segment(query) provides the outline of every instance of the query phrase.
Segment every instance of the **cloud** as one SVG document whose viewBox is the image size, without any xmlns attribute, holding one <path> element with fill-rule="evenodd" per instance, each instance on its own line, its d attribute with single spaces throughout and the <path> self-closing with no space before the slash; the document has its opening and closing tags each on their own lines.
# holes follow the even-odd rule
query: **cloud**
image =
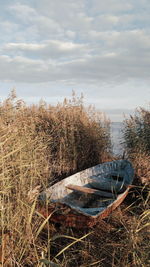
<svg viewBox="0 0 150 267">
<path fill-rule="evenodd" d="M 37 12 L 36 11 L 33 7 L 23 4 L 22 4 L 18 2 L 19 3 L 12 4 L 14 5 L 9 6 L 9 9 L 12 15 L 17 18 L 21 20 L 23 22 L 27 24 L 34 20 L 37 16 Z"/>
<path fill-rule="evenodd" d="M 128 41 L 126 45 L 124 44 L 123 51 L 118 51 L 115 49 L 111 52 L 108 50 L 98 55 L 98 47 L 97 50 L 97 54 L 90 54 L 90 50 L 85 46 L 78 44 L 68 43 L 56 41 L 51 41 L 46 44 L 27 44 L 21 43 L 17 44 L 11 43 L 6 45 L 4 50 L 15 54 L 7 56 L 2 55 L 0 58 L 0 63 L 2 71 L 0 75 L 1 80 L 6 79 L 6 75 L 8 80 L 23 81 L 37 83 L 35 82 L 55 81 L 53 80 L 62 81 L 75 82 L 77 85 L 82 84 L 95 84 L 95 85 L 108 83 L 119 84 L 134 79 L 145 79 L 149 81 L 149 73 L 150 63 L 147 57 L 148 52 L 147 51 L 150 45 L 147 39 L 147 44 L 142 43 L 142 35 L 137 35 L 141 38 L 135 40 L 136 47 L 133 46 L 133 42 Z M 145 49 L 142 53 L 142 57 L 139 57 L 139 50 L 145 47 Z M 108 44 L 113 48 L 115 45 L 116 41 L 110 43 L 107 39 Z M 124 43 L 124 38 L 119 37 L 120 45 Z M 15 56 L 16 51 L 21 51 L 23 55 Z M 7 71 L 5 73 L 3 67 L 4 65 Z M 32 58 L 28 56 L 31 54 Z"/>
<path fill-rule="evenodd" d="M 40 58 L 47 60 L 54 59 L 59 59 L 63 58 L 67 60 L 71 57 L 72 58 L 85 55 L 89 52 L 90 52 L 90 49 L 87 44 L 82 44 L 70 42 L 65 42 L 57 40 L 50 40 L 43 43 L 8 43 L 2 47 L 2 51 L 7 54 L 14 55 L 18 54 L 29 57 Z"/>
<path fill-rule="evenodd" d="M 0 79 L 4 81 L 24 82 L 28 82 L 30 83 L 47 81 L 51 80 L 55 80 L 57 76 L 56 77 L 57 72 L 55 64 L 51 62 L 52 63 L 45 64 L 45 62 L 41 60 L 35 60 L 19 56 L 12 58 L 8 56 L 3 55 L 1 56 L 0 57 L 0 69 L 1 67 Z"/>
<path fill-rule="evenodd" d="M 105 1 L 93 0 L 91 6 L 91 12 L 95 14 L 95 13 L 98 14 L 100 12 L 109 13 L 109 12 L 117 14 L 116 13 L 131 11 L 133 9 L 133 5 L 131 0 L 130 0 L 127 2 L 126 2 L 122 0 L 107 0 Z"/>
<path fill-rule="evenodd" d="M 43 16 L 40 11 L 28 5 L 19 3 L 16 3 L 10 6 L 9 7 L 9 11 L 11 15 L 12 17 L 13 15 L 14 20 L 24 28 L 24 30 L 28 32 L 30 28 L 34 29 L 38 35 L 41 38 L 48 35 L 49 34 L 61 34 L 63 31 L 62 27 L 60 23 L 57 23 L 57 21 L 49 16 Z"/>
</svg>

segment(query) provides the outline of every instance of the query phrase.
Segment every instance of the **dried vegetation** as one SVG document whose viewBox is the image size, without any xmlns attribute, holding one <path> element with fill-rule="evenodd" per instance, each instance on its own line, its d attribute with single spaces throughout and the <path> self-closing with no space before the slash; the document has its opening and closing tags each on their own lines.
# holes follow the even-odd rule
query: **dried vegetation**
<svg viewBox="0 0 150 267">
<path fill-rule="evenodd" d="M 139 115 L 143 118 L 149 118 L 142 110 L 136 118 L 132 118 L 125 123 L 125 136 L 126 148 L 136 170 L 135 179 L 135 184 L 124 203 L 106 219 L 92 229 L 78 230 L 52 224 L 36 211 L 36 197 L 39 191 L 67 176 L 78 171 L 110 159 L 111 148 L 109 130 L 110 125 L 108 120 L 103 118 L 102 114 L 98 114 L 93 108 L 84 109 L 82 97 L 78 98 L 73 94 L 72 100 L 65 100 L 63 104 L 58 104 L 55 108 L 41 101 L 40 105 L 27 106 L 22 100 L 17 100 L 14 92 L 0 106 L 0 218 L 1 222 L 0 231 L 0 256 L 1 266 L 41 266 L 64 267 L 102 267 L 109 266 L 116 267 L 149 266 L 150 228 L 150 216 L 149 169 L 150 161 L 147 136 L 150 132 L 149 121 L 143 126 L 147 140 L 143 143 L 138 132 L 134 128 Z M 134 138 L 138 135 L 138 139 L 134 147 Z M 143 176 L 147 181 L 142 184 Z M 141 145 L 146 149 L 141 151 Z"/>
<path fill-rule="evenodd" d="M 37 195 L 39 190 L 43 190 L 51 184 L 73 173 L 104 161 L 108 156 L 110 148 L 109 125 L 109 121 L 103 118 L 102 114 L 96 112 L 93 107 L 84 108 L 82 97 L 78 98 L 74 93 L 71 100 L 64 100 L 64 102 L 54 107 L 46 104 L 42 101 L 37 105 L 28 106 L 21 100 L 17 100 L 14 90 L 9 97 L 5 101 L 0 104 L 0 219 L 1 223 L 0 230 L 1 245 L 0 250 L 0 259 L 2 266 L 38 266 L 46 264 L 39 261 L 42 259 L 50 259 L 50 253 L 51 237 L 49 231 L 44 239 L 39 237 L 45 225 L 50 224 L 36 210 L 36 201 L 30 204 L 29 197 L 31 197 L 30 191 L 35 188 L 34 193 L 34 197 Z"/>
</svg>

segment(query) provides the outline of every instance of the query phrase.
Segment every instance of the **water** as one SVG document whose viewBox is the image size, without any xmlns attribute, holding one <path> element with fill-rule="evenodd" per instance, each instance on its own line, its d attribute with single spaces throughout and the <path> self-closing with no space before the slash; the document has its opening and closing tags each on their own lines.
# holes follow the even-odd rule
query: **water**
<svg viewBox="0 0 150 267">
<path fill-rule="evenodd" d="M 122 139 L 122 133 L 123 123 L 121 122 L 112 122 L 111 125 L 111 138 L 113 146 L 113 153 L 116 155 L 122 155 L 123 153 L 123 146 L 121 145 Z"/>
</svg>

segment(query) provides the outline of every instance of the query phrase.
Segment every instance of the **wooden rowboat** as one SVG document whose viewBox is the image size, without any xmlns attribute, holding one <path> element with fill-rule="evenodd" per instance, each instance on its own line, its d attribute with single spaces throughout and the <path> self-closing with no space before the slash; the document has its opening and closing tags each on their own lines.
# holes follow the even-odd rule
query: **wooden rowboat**
<svg viewBox="0 0 150 267">
<path fill-rule="evenodd" d="M 51 213 L 50 219 L 51 221 L 67 225 L 68 226 L 81 228 L 82 227 L 91 227 L 99 221 L 109 215 L 124 199 L 127 195 L 131 186 L 133 179 L 134 175 L 134 171 L 130 162 L 126 160 L 115 160 L 117 161 L 108 162 L 101 164 L 95 166 L 82 171 L 70 176 L 55 184 L 40 194 L 39 198 L 39 202 L 43 203 L 47 198 L 48 206 L 47 210 L 41 203 L 39 210 L 45 216 L 49 216 Z"/>
</svg>

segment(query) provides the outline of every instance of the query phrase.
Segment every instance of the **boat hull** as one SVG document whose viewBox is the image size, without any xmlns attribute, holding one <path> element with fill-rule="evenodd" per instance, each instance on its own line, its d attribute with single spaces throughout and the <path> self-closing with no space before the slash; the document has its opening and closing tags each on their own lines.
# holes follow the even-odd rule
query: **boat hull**
<svg viewBox="0 0 150 267">
<path fill-rule="evenodd" d="M 46 209 L 43 205 L 39 205 L 39 210 L 44 217 L 50 217 L 50 221 L 62 224 L 70 227 L 83 228 L 88 227 L 92 227 L 110 214 L 115 209 L 121 204 L 127 195 L 131 186 L 133 179 L 134 172 L 130 162 L 123 160 L 118 160 L 120 161 L 115 161 L 97 165 L 84 171 L 80 172 L 69 177 L 57 183 L 42 193 L 41 196 L 42 198 L 49 197 L 50 201 Z M 91 175 L 104 175 L 107 169 L 107 174 L 112 172 L 117 171 L 117 168 L 124 168 L 125 172 L 123 179 L 124 187 L 125 189 L 120 193 L 114 194 L 114 198 L 108 201 L 106 197 L 106 205 L 102 205 L 99 209 L 99 206 L 90 207 L 86 207 L 85 203 L 79 202 L 81 204 L 77 205 L 79 196 L 85 195 L 84 199 L 88 199 L 89 194 L 84 194 L 78 195 L 78 192 L 70 192 L 68 188 L 70 182 L 74 184 L 79 185 L 78 187 L 84 186 L 88 186 L 89 177 L 91 180 Z M 76 200 L 76 204 L 74 198 L 77 196 Z M 95 197 L 100 198 L 99 195 Z M 107 189 L 108 185 L 107 183 L 106 187 Z"/>
<path fill-rule="evenodd" d="M 50 221 L 54 223 L 66 225 L 64 226 L 69 227 L 74 227 L 79 229 L 84 228 L 90 228 L 97 224 L 103 219 L 109 216 L 124 200 L 128 194 L 130 187 L 124 192 L 124 193 L 120 195 L 118 199 L 117 199 L 109 206 L 105 209 L 97 216 L 89 216 L 79 213 L 76 212 L 72 209 L 66 208 L 66 205 L 61 204 L 61 207 L 59 207 L 59 212 L 61 208 L 62 211 L 64 210 L 64 213 L 62 212 L 59 214 L 57 207 L 53 205 L 50 205 L 47 209 L 41 206 L 39 210 L 42 215 L 46 218 L 49 216 L 50 216 Z"/>
</svg>

